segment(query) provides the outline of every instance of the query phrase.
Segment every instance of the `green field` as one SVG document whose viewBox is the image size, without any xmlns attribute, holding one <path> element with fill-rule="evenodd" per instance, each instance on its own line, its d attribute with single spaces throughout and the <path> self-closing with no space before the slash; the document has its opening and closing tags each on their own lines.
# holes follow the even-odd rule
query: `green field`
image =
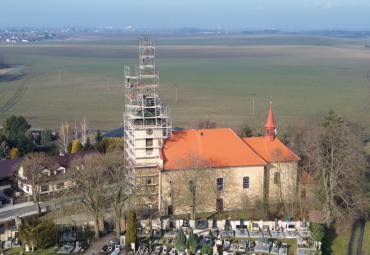
<svg viewBox="0 0 370 255">
<path fill-rule="evenodd" d="M 369 101 L 369 93 L 370 49 L 363 47 L 368 42 L 363 39 L 349 39 L 293 35 L 268 36 L 264 35 L 212 35 L 182 36 L 154 35 L 157 39 L 157 50 L 156 62 L 160 75 L 160 89 L 162 100 L 172 108 L 173 126 L 191 127 L 195 120 L 204 117 L 209 118 L 220 127 L 239 127 L 252 113 L 252 94 L 256 92 L 255 103 L 255 113 L 267 116 L 270 101 L 272 96 L 276 125 L 292 120 L 300 120 L 307 117 L 324 115 L 330 107 L 343 115 L 368 117 Z M 127 65 L 133 70 L 138 54 L 136 36 L 87 34 L 63 41 L 40 42 L 36 43 L 0 44 L 0 51 L 8 63 L 26 65 L 21 73 L 0 85 L 0 124 L 7 117 L 13 115 L 23 115 L 34 128 L 59 128 L 62 121 L 79 122 L 85 115 L 89 120 L 91 128 L 112 129 L 118 127 L 123 120 L 124 103 L 123 68 Z M 178 102 L 175 102 L 175 89 L 174 84 L 178 84 Z"/>
</svg>

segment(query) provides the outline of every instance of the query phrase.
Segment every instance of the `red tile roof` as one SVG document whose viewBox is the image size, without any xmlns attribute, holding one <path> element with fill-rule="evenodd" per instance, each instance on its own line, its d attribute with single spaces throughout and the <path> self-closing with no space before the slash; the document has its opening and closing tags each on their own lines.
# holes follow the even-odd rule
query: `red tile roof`
<svg viewBox="0 0 370 255">
<path fill-rule="evenodd" d="M 315 183 L 315 181 L 312 176 L 307 173 L 306 171 L 302 170 L 301 169 L 301 174 L 300 183 L 305 184 L 311 184 Z"/>
<path fill-rule="evenodd" d="M 267 141 L 264 137 L 250 137 L 248 138 L 243 138 L 244 142 L 248 145 L 260 156 L 266 161 L 268 162 L 285 161 L 297 161 L 301 159 L 291 151 L 280 141 L 276 138 L 275 138 L 273 142 L 271 142 Z"/>
<path fill-rule="evenodd" d="M 227 128 L 223 129 L 210 129 L 190 130 L 174 131 L 172 136 L 166 141 L 162 152 L 163 154 L 163 169 L 166 170 L 178 169 L 183 168 L 180 163 L 185 161 L 187 156 L 189 157 L 189 154 L 199 156 L 203 159 L 205 159 L 215 167 L 249 166 L 258 165 L 265 165 L 268 163 L 263 159 L 240 139 L 231 129 Z"/>
</svg>

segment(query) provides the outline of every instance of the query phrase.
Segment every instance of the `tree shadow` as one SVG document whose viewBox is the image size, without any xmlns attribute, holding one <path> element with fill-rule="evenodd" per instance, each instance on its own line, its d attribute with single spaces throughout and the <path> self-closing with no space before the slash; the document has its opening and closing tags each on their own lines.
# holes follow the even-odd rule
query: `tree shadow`
<svg viewBox="0 0 370 255">
<path fill-rule="evenodd" d="M 333 254 L 333 250 L 332 249 L 333 242 L 338 236 L 334 228 L 329 228 L 325 227 L 325 235 L 322 241 L 322 254 L 328 255 Z"/>
</svg>

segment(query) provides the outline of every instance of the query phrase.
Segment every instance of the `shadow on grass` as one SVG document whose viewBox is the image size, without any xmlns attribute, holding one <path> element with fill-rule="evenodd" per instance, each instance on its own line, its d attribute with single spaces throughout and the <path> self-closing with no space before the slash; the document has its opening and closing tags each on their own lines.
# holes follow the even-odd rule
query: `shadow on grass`
<svg viewBox="0 0 370 255">
<path fill-rule="evenodd" d="M 325 236 L 322 241 L 322 254 L 329 255 L 334 254 L 332 248 L 333 242 L 338 236 L 338 234 L 336 233 L 334 228 L 326 228 L 325 226 Z"/>
</svg>

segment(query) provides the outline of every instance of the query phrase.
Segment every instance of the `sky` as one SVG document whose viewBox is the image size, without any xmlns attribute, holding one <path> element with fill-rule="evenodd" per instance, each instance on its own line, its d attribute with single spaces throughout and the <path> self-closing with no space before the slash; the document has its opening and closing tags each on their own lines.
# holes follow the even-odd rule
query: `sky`
<svg viewBox="0 0 370 255">
<path fill-rule="evenodd" d="M 185 27 L 208 28 L 247 29 L 280 29 L 296 31 L 303 30 L 341 29 L 346 30 L 370 30 L 370 0 L 335 0 L 331 1 L 307 0 L 130 0 L 0 0 L 0 27 L 93 27 L 104 27 L 123 28 L 127 27 L 156 29 Z"/>
</svg>

